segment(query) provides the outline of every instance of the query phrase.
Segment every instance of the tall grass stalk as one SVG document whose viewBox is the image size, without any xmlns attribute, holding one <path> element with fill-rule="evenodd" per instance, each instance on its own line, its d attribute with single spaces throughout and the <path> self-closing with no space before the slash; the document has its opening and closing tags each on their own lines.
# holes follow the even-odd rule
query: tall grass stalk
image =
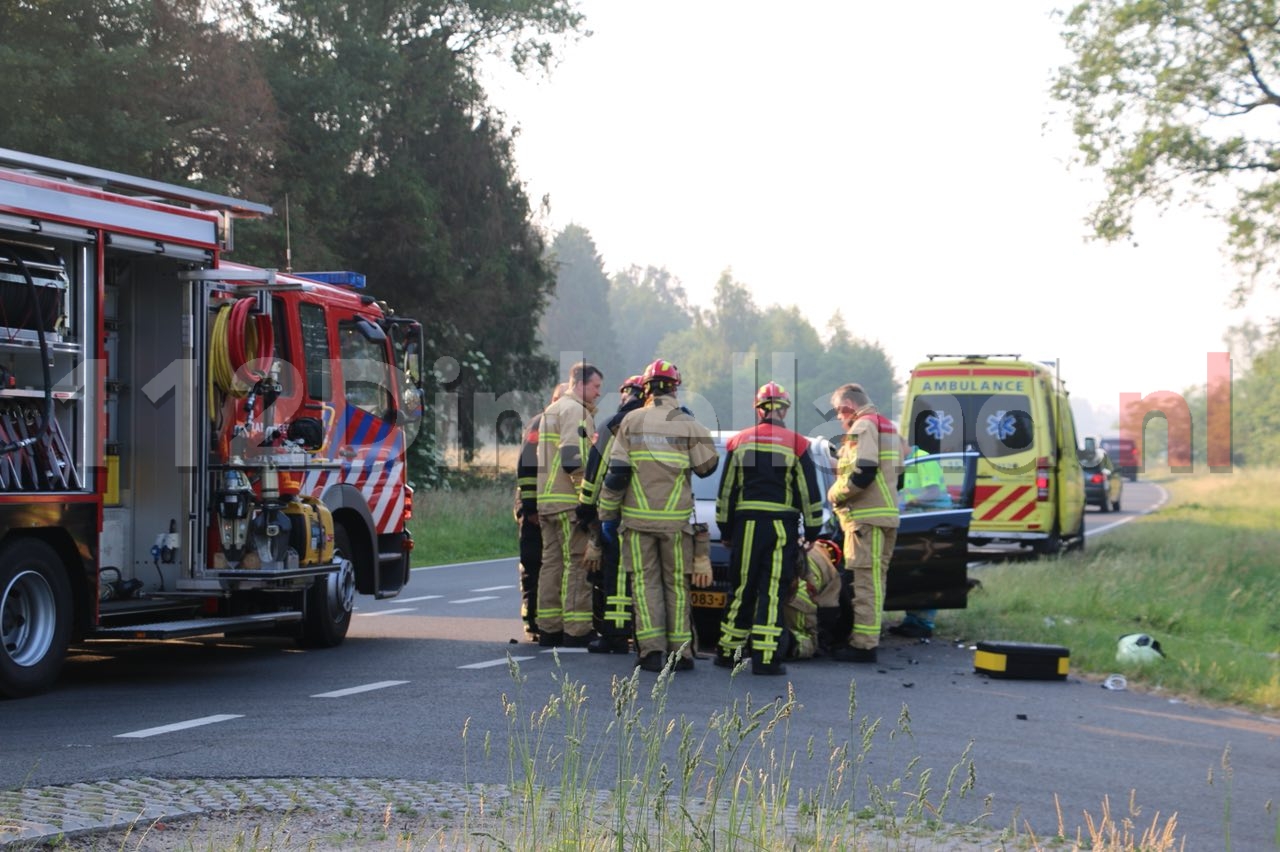
<svg viewBox="0 0 1280 852">
<path fill-rule="evenodd" d="M 933 787 L 934 773 L 908 758 L 900 778 L 876 783 L 865 770 L 871 751 L 886 739 L 908 742 L 912 737 L 906 707 L 892 728 L 856 714 L 856 684 L 851 684 L 848 734 L 828 730 L 825 756 L 809 741 L 797 747 L 790 741 L 791 716 L 800 706 L 793 688 L 768 704 L 755 705 L 749 696 L 735 700 L 701 724 L 666 710 L 676 655 L 672 655 L 650 689 L 642 689 L 639 670 L 612 679 L 610 712 L 602 730 L 592 726 L 585 689 L 556 664 L 553 692 L 531 704 L 528 678 L 513 659 L 507 663 L 514 688 L 502 698 L 507 725 L 508 788 L 512 791 L 511 812 L 503 814 L 503 847 L 521 850 L 559 849 L 598 850 L 701 850 L 713 848 L 788 849 L 847 849 L 861 829 L 902 838 L 913 832 L 939 830 L 952 795 L 966 796 L 973 787 L 974 772 L 968 748 L 948 774 L 942 790 Z M 827 759 L 826 782 L 808 790 L 793 786 L 797 765 L 816 759 Z"/>
</svg>

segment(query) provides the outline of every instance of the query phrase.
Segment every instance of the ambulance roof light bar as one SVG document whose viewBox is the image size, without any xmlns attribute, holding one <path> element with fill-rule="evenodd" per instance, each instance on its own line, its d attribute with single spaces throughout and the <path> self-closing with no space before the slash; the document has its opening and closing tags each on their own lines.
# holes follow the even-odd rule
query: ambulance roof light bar
<svg viewBox="0 0 1280 852">
<path fill-rule="evenodd" d="M 978 360 L 994 358 L 1007 358 L 1020 361 L 1021 357 L 1019 353 L 1000 353 L 998 354 L 928 354 L 927 359 L 931 361 L 939 358 L 969 360 Z"/>
</svg>

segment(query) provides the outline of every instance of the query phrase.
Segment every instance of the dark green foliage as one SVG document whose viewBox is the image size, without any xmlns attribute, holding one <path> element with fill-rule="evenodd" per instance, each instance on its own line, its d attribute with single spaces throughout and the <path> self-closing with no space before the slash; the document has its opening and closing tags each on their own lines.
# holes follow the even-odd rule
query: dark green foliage
<svg viewBox="0 0 1280 852">
<path fill-rule="evenodd" d="M 711 310 L 691 306 L 680 283 L 666 269 L 631 267 L 607 279 L 593 240 L 583 226 L 570 225 L 555 239 L 553 252 L 558 266 L 557 293 L 543 324 L 543 343 L 549 355 L 580 351 L 605 371 L 607 392 L 660 357 L 674 361 L 682 372 L 681 398 L 709 428 L 738 430 L 755 422 L 754 391 L 771 379 L 785 385 L 794 401 L 788 424 L 801 433 L 835 435 L 841 431 L 837 422 L 828 420 L 831 391 L 848 381 L 859 381 L 888 413 L 896 390 L 892 364 L 880 346 L 853 338 L 836 312 L 828 326 L 829 341 L 824 342 L 797 305 L 758 307 L 748 287 L 726 270 L 718 281 Z"/>
<path fill-rule="evenodd" d="M 603 370 L 606 389 L 614 388 L 625 378 L 611 319 L 611 299 L 610 285 L 594 242 L 586 229 L 578 225 L 569 225 L 554 238 L 549 259 L 556 273 L 555 296 L 542 320 L 540 332 L 544 353 L 559 365 L 562 375 L 569 360 L 583 359 Z"/>
<path fill-rule="evenodd" d="M 693 313 L 682 285 L 664 268 L 633 266 L 613 276 L 609 298 L 610 311 L 620 362 L 619 380 L 642 372 L 647 365 L 660 356 L 658 345 L 667 334 L 683 330 L 691 326 Z"/>
</svg>

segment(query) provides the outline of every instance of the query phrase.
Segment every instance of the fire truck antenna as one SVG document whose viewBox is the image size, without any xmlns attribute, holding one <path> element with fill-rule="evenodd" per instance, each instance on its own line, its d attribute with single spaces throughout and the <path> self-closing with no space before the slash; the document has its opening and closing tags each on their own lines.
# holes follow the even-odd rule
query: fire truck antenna
<svg viewBox="0 0 1280 852">
<path fill-rule="evenodd" d="M 292 273 L 291 252 L 291 237 L 289 215 L 289 201 L 288 194 L 286 194 L 285 201 L 285 219 L 286 241 L 285 273 Z"/>
</svg>

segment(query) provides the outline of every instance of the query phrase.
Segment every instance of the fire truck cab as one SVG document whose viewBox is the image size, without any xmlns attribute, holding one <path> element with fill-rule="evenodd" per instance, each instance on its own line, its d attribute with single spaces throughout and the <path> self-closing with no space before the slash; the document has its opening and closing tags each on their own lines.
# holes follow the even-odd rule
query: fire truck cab
<svg viewBox="0 0 1280 852">
<path fill-rule="evenodd" d="M 103 638 L 143 639 L 250 632 L 285 632 L 309 647 L 337 646 L 347 634 L 355 593 L 392 598 L 409 579 L 412 500 L 404 457 L 422 416 L 420 324 L 396 315 L 363 290 L 363 277 L 350 273 L 285 273 L 226 263 L 234 219 L 271 214 L 263 205 L 0 148 L 0 684 L 0 695 L 23 696 L 46 690 L 55 682 L 71 642 Z"/>
</svg>

